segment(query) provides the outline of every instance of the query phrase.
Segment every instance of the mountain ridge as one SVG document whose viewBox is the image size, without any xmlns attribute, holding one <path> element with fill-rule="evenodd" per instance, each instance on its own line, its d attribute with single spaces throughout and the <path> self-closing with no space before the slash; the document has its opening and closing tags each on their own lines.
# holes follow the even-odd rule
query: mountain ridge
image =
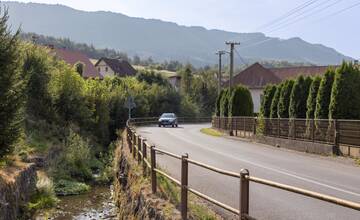
<svg viewBox="0 0 360 220">
<path fill-rule="evenodd" d="M 131 56 L 138 55 L 142 57 L 151 57 L 155 60 L 161 61 L 166 60 L 178 60 L 182 62 L 189 62 L 198 66 L 217 64 L 217 58 L 213 53 L 218 50 L 227 48 L 224 43 L 227 39 L 243 42 L 238 50 L 242 57 L 248 61 L 271 60 L 283 60 L 291 62 L 308 62 L 319 65 L 338 64 L 344 60 L 351 60 L 352 58 L 344 55 L 329 47 L 319 44 L 311 44 L 297 37 L 286 39 L 268 37 L 264 34 L 259 32 L 249 33 L 240 33 L 215 29 L 209 29 L 199 26 L 190 26 L 180 25 L 174 22 L 165 21 L 158 19 L 133 17 L 120 13 L 104 11 L 83 11 L 59 4 L 50 4 L 7 2 L 1 2 L 9 7 L 10 22 L 14 28 L 22 23 L 22 29 L 26 32 L 32 32 L 50 36 L 68 38 L 76 42 L 81 42 L 92 44 L 98 48 L 111 48 L 127 53 Z"/>
</svg>

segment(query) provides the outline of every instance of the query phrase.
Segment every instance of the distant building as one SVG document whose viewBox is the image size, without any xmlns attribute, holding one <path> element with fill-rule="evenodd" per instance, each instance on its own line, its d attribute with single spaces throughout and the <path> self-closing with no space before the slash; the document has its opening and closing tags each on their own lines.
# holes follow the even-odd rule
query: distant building
<svg viewBox="0 0 360 220">
<path fill-rule="evenodd" d="M 323 75 L 330 66 L 305 66 L 295 67 L 273 68 L 266 68 L 259 63 L 255 63 L 239 73 L 233 77 L 233 85 L 241 84 L 249 88 L 253 100 L 254 106 L 254 111 L 259 113 L 260 109 L 260 103 L 262 92 L 266 85 L 271 84 L 276 84 L 280 83 L 284 80 L 289 79 L 293 79 L 300 75 L 309 76 Z M 230 83 L 227 81 L 222 85 L 226 86 Z"/>
<path fill-rule="evenodd" d="M 175 75 L 168 77 L 168 80 L 169 82 L 176 91 L 179 91 L 180 90 L 181 76 Z"/>
<path fill-rule="evenodd" d="M 88 57 L 84 54 L 80 52 L 66 49 L 62 49 L 56 48 L 49 46 L 58 58 L 63 60 L 70 65 L 75 67 L 75 68 L 79 67 L 80 70 L 81 68 L 81 73 L 80 73 L 83 78 L 103 78 L 99 73 Z"/>
<path fill-rule="evenodd" d="M 135 76 L 137 72 L 131 65 L 130 63 L 125 60 L 118 59 L 102 58 L 101 59 L 100 58 L 94 66 L 98 69 L 97 70 L 103 77 L 108 76 L 117 76 L 122 77 L 131 76 Z"/>
</svg>

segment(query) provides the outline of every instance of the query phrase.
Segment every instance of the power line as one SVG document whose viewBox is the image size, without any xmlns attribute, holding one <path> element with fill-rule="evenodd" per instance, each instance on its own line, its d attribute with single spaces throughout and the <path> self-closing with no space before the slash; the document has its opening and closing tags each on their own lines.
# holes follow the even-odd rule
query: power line
<svg viewBox="0 0 360 220">
<path fill-rule="evenodd" d="M 282 29 L 291 25 L 299 22 L 303 20 L 308 18 L 313 15 L 321 12 L 339 3 L 344 0 L 338 0 L 334 2 L 331 2 L 333 3 L 327 5 L 324 7 L 318 9 L 318 10 L 312 11 L 313 9 L 316 9 L 316 7 L 309 10 L 313 12 L 307 13 L 309 14 L 304 13 L 298 14 L 300 15 L 293 18 L 295 18 L 300 17 L 298 16 L 305 15 L 299 18 L 286 23 L 286 22 L 279 25 L 269 31 L 267 31 L 267 33 L 271 33 L 278 30 Z M 319 4 L 318 6 L 320 6 Z"/>
<path fill-rule="evenodd" d="M 242 57 L 236 48 L 234 49 L 236 53 L 240 59 L 243 64 L 248 65 L 248 64 Z"/>
<path fill-rule="evenodd" d="M 360 5 L 360 2 L 358 2 L 348 7 L 342 9 L 338 11 L 323 17 L 316 21 L 320 21 L 326 18 L 334 16 L 344 12 L 345 11 L 349 10 L 355 7 Z"/>
<path fill-rule="evenodd" d="M 293 15 L 299 12 L 315 3 L 320 0 L 310 0 L 294 8 L 288 12 L 281 16 L 263 25 L 262 25 L 255 30 L 264 29 L 265 29 L 272 26 L 277 23 L 280 22 L 285 19 L 292 16 Z"/>
</svg>

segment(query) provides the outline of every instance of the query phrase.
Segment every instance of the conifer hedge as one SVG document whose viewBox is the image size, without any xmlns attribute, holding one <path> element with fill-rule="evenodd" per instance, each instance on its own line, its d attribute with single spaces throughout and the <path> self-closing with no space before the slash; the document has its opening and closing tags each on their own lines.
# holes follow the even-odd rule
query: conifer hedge
<svg viewBox="0 0 360 220">
<path fill-rule="evenodd" d="M 307 106 L 307 100 L 309 92 L 309 88 L 311 84 L 312 80 L 310 77 L 303 78 L 305 77 L 301 75 L 296 79 L 296 80 L 292 89 L 291 95 L 290 96 L 289 117 L 292 118 L 306 118 Z"/>
<path fill-rule="evenodd" d="M 316 107 L 316 100 L 319 88 L 321 82 L 321 78 L 320 76 L 316 76 L 313 80 L 311 84 L 307 101 L 307 107 L 306 118 L 309 119 L 313 119 Z"/>
<path fill-rule="evenodd" d="M 360 70 L 351 63 L 344 62 L 336 71 L 333 84 L 329 109 L 329 118 L 334 119 L 360 119 Z"/>
<path fill-rule="evenodd" d="M 329 106 L 330 102 L 331 94 L 334 78 L 335 73 L 334 69 L 328 69 L 323 76 L 319 86 L 319 90 L 316 99 L 316 107 L 314 115 L 315 119 L 327 119 L 329 115 Z"/>
<path fill-rule="evenodd" d="M 223 117 L 228 117 L 229 101 L 229 97 L 231 92 L 229 92 L 229 89 L 225 89 L 223 92 L 222 97 L 221 95 L 220 106 L 220 116 Z"/>
<path fill-rule="evenodd" d="M 271 104 L 275 93 L 276 91 L 276 85 L 267 85 L 264 90 L 263 94 L 261 98 L 261 102 L 260 111 L 261 116 L 266 118 L 270 117 L 271 108 Z"/>
<path fill-rule="evenodd" d="M 293 80 L 289 79 L 291 80 L 286 80 L 280 94 L 278 106 L 278 116 L 281 118 L 289 118 L 289 113 L 290 97 L 294 83 L 294 80 Z"/>
<path fill-rule="evenodd" d="M 278 105 L 280 97 L 281 92 L 283 87 L 283 84 L 279 84 L 276 89 L 274 96 L 272 100 L 270 111 L 270 118 L 278 118 Z"/>
<path fill-rule="evenodd" d="M 229 108 L 228 113 L 229 117 L 238 116 L 253 116 L 253 112 L 254 110 L 252 98 L 249 89 L 243 86 L 239 85 L 232 89 L 230 96 L 229 94 Z"/>
</svg>

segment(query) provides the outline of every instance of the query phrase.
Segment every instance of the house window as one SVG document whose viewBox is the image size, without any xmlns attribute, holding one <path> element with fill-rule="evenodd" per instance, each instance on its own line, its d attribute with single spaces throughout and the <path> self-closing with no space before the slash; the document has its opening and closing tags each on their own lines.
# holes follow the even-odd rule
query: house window
<svg viewBox="0 0 360 220">
<path fill-rule="evenodd" d="M 108 72 L 108 67 L 105 67 L 105 72 Z"/>
</svg>

